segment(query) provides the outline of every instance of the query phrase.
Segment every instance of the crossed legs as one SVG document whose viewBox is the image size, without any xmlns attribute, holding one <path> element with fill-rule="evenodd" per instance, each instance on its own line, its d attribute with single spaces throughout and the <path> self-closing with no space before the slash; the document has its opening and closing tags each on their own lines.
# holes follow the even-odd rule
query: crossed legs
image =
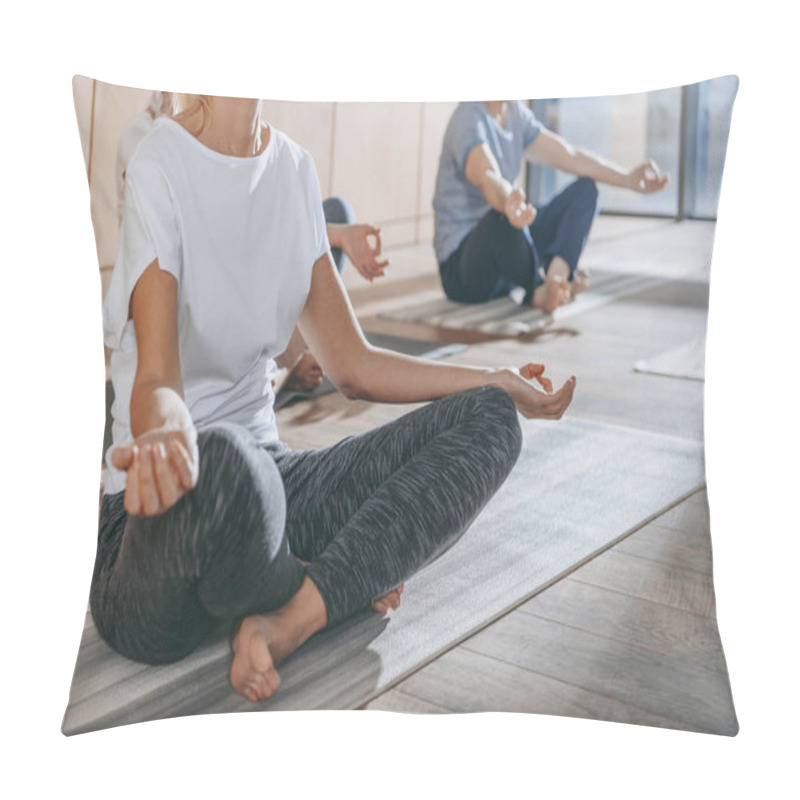
<svg viewBox="0 0 800 800">
<path fill-rule="evenodd" d="M 441 399 L 395 421 L 322 450 L 287 453 L 276 458 L 286 486 L 287 506 L 286 534 L 294 553 L 308 562 L 304 602 L 291 603 L 276 614 L 253 615 L 244 620 L 234 645 L 235 655 L 230 678 L 235 688 L 253 701 L 270 696 L 279 682 L 274 666 L 294 649 L 297 630 L 319 630 L 323 617 L 332 625 L 383 596 L 393 606 L 392 590 L 455 543 L 506 478 L 517 459 L 522 437 L 513 400 L 504 392 L 491 386 Z"/>
<path fill-rule="evenodd" d="M 503 390 L 485 387 L 438 400 L 394 422 L 320 451 L 268 451 L 255 445 L 243 429 L 224 425 L 200 433 L 200 483 L 166 514 L 150 518 L 127 518 L 119 494 L 104 500 L 91 606 L 100 634 L 123 655 L 151 664 L 178 660 L 196 648 L 220 620 L 244 618 L 233 643 L 234 655 L 230 676 L 233 687 L 252 701 L 270 696 L 280 683 L 275 666 L 320 628 L 336 623 L 393 590 L 412 574 L 453 545 L 504 480 L 519 455 L 521 435 L 513 402 Z"/>
<path fill-rule="evenodd" d="M 582 178 L 572 183 L 549 203 L 541 208 L 529 228 L 518 229 L 510 224 L 504 214 L 494 210 L 487 212 L 449 258 L 440 265 L 443 287 L 448 297 L 459 302 L 476 303 L 507 295 L 514 287 L 521 286 L 526 290 L 524 302 L 549 312 L 566 303 L 586 286 L 587 274 L 576 267 L 597 209 L 597 189 L 593 181 Z"/>
</svg>

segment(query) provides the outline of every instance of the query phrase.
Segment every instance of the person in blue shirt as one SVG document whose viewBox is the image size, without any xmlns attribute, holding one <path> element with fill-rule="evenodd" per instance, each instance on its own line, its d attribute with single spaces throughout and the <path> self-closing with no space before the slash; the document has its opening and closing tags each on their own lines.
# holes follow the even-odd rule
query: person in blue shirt
<svg viewBox="0 0 800 800">
<path fill-rule="evenodd" d="M 519 101 L 478 101 L 458 104 L 449 122 L 444 139 L 433 200 L 435 216 L 434 244 L 444 291 L 452 301 L 478 303 L 506 295 L 517 286 L 525 287 L 524 302 L 550 313 L 570 300 L 587 285 L 587 274 L 577 266 L 597 209 L 597 182 L 628 188 L 641 194 L 661 191 L 669 180 L 651 159 L 629 170 L 570 143 L 542 126 L 529 108 Z M 579 177 L 547 205 L 537 210 L 528 203 L 520 183 L 523 159 L 554 167 Z"/>
</svg>

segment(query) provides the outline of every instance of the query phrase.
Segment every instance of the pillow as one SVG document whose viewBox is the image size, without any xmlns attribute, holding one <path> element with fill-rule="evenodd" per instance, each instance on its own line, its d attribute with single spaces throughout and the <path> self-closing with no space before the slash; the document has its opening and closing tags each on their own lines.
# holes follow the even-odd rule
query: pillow
<svg viewBox="0 0 800 800">
<path fill-rule="evenodd" d="M 461 537 L 407 578 L 399 609 L 393 594 L 377 610 L 366 604 L 315 634 L 277 666 L 281 685 L 269 699 L 254 702 L 236 691 L 231 649 L 242 614 L 225 612 L 220 601 L 203 607 L 209 623 L 194 640 L 181 621 L 166 637 L 165 656 L 121 632 L 149 601 L 127 594 L 97 628 L 97 590 L 88 609 L 63 728 L 67 735 L 167 717 L 246 710 L 361 708 L 416 712 L 523 711 L 730 735 L 739 730 L 716 620 L 703 446 L 703 375 L 711 250 L 731 112 L 739 80 L 732 76 L 638 95 L 509 102 L 492 118 L 488 104 L 428 103 L 300 103 L 263 101 L 260 115 L 270 126 L 257 155 L 268 168 L 279 144 L 289 154 L 306 192 L 285 221 L 300 237 L 322 220 L 322 199 L 343 198 L 340 217 L 325 216 L 331 245 L 338 240 L 330 225 L 350 225 L 372 264 L 388 258 L 385 274 L 370 276 L 352 245 L 334 249 L 351 302 L 368 337 L 383 335 L 382 347 L 468 365 L 544 362 L 556 388 L 578 376 L 573 402 L 560 421 L 521 420 L 516 465 L 487 504 L 468 513 L 456 502 L 451 515 L 464 515 Z M 186 146 L 201 152 L 209 168 L 248 169 L 241 155 L 213 153 L 212 138 L 200 143 L 176 120 L 168 93 L 117 86 L 78 76 L 72 86 L 89 182 L 103 300 L 126 311 L 131 290 L 153 256 L 178 252 L 157 243 L 161 233 L 184 249 L 170 259 L 188 258 L 193 227 L 171 185 L 162 193 L 165 164 L 174 169 Z M 444 229 L 459 248 L 482 221 L 522 233 L 457 176 L 475 147 L 497 148 L 511 183 L 523 152 L 506 148 L 518 118 L 533 156 L 583 170 L 546 130 L 628 169 L 641 165 L 638 188 L 614 167 L 595 168 L 606 184 L 529 163 L 515 183 L 537 210 L 526 255 L 533 266 L 517 286 L 495 281 L 480 298 L 466 292 L 486 284 L 489 264 L 479 259 L 467 288 L 456 249 L 433 247 Z M 109 460 L 113 439 L 124 443 L 136 338 L 128 325 L 107 352 L 106 424 L 100 480 L 106 497 L 94 587 L 129 580 L 113 570 L 118 550 L 137 527 L 123 520 L 121 472 Z M 280 437 L 292 451 L 321 448 L 403 417 L 411 408 L 349 399 L 335 392 L 287 405 L 276 414 Z M 553 268 L 566 240 L 572 245 L 564 285 L 570 300 L 555 308 L 536 307 L 537 269 Z M 187 382 L 187 402 L 196 421 L 241 420 L 234 390 L 210 413 Z M 176 277 L 179 303 L 189 303 L 195 286 L 184 269 L 161 265 Z M 433 516 L 441 503 L 420 496 L 405 513 Z M 188 579 L 193 602 L 205 603 L 196 564 Z M 313 509 L 322 526 L 330 509 L 318 498 Z M 275 356 L 289 338 L 284 331 L 269 341 Z M 193 643 L 177 656 L 171 647 L 184 634 Z M 221 324 L 238 342 L 235 314 Z M 498 444 L 476 439 L 458 453 Z M 358 492 L 338 475 L 346 501 Z M 272 444 L 269 458 L 296 458 Z M 297 482 L 297 492 L 315 488 L 310 476 Z M 244 582 L 244 562 L 226 580 Z M 456 485 L 442 466 L 441 486 Z M 153 249 L 132 247 L 133 235 Z M 146 620 L 137 634 L 150 641 Z M 288 485 L 289 514 L 296 491 Z M 467 349 L 439 350 L 455 342 Z"/>
</svg>

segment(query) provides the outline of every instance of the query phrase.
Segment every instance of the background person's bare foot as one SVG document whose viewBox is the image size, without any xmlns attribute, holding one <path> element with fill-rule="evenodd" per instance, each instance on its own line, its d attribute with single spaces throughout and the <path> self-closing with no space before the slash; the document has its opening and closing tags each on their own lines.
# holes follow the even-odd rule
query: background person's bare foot
<svg viewBox="0 0 800 800">
<path fill-rule="evenodd" d="M 388 592 L 374 601 L 371 606 L 374 610 L 382 614 L 386 613 L 390 610 L 395 610 L 400 606 L 402 594 L 404 590 L 404 584 L 400 584 L 398 587 Z"/>
<path fill-rule="evenodd" d="M 552 276 L 548 275 L 543 283 L 534 290 L 532 300 L 532 305 L 547 313 L 551 313 L 560 307 L 565 305 L 570 301 L 572 296 L 569 283 L 562 276 Z"/>
<path fill-rule="evenodd" d="M 307 351 L 300 358 L 287 377 L 283 387 L 285 389 L 295 391 L 310 391 L 316 388 L 321 384 L 323 377 L 322 368 L 316 360 L 312 353 Z"/>
<path fill-rule="evenodd" d="M 578 269 L 571 283 L 571 295 L 573 299 L 588 287 L 589 279 L 588 273 L 582 269 Z"/>
</svg>

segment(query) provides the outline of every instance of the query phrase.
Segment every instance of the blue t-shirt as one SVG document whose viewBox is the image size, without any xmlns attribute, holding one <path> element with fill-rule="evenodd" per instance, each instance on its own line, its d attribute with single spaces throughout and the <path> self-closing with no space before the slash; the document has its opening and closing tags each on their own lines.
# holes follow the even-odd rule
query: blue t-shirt
<svg viewBox="0 0 800 800">
<path fill-rule="evenodd" d="M 508 101 L 506 109 L 506 126 L 501 128 L 483 101 L 460 103 L 449 121 L 445 134 L 438 170 L 433 201 L 435 217 L 434 246 L 439 263 L 444 262 L 457 248 L 460 243 L 490 208 L 480 189 L 469 181 L 464 173 L 467 156 L 476 145 L 486 143 L 494 155 L 504 178 L 513 184 L 520 173 L 524 151 L 536 138 L 543 127 L 536 119 L 531 110 L 519 101 Z"/>
</svg>

